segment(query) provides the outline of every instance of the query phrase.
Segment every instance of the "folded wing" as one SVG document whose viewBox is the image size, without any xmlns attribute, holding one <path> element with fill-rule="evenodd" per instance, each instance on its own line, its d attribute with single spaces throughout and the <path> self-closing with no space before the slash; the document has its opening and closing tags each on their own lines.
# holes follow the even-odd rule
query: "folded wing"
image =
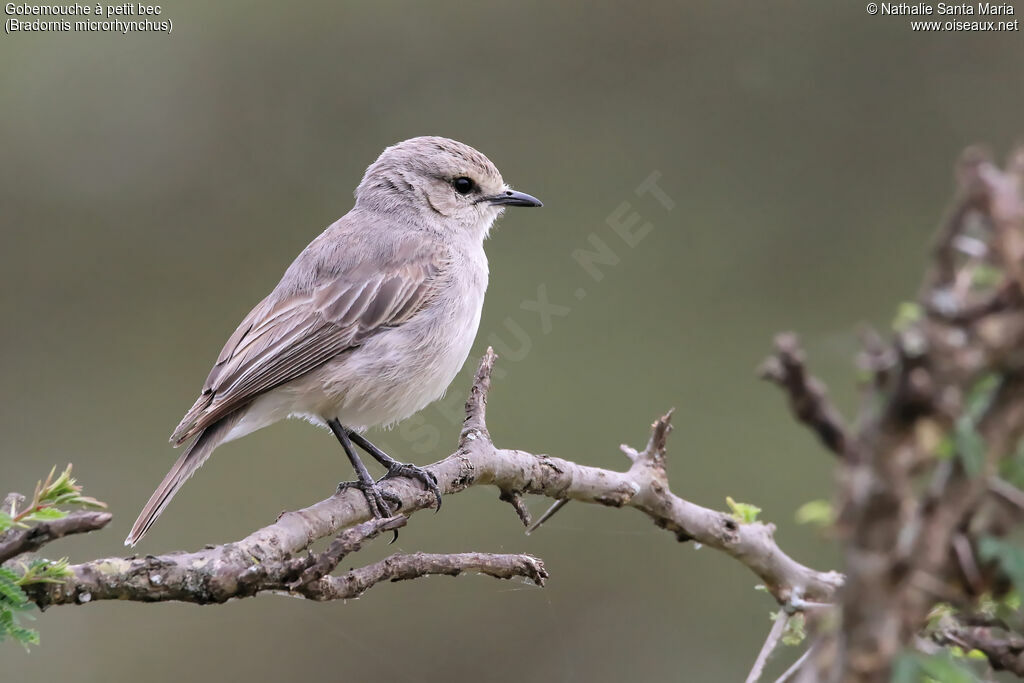
<svg viewBox="0 0 1024 683">
<path fill-rule="evenodd" d="M 381 329 L 402 325 L 425 307 L 435 293 L 443 264 L 442 254 L 433 253 L 400 260 L 392 266 L 353 269 L 305 292 L 281 298 L 271 295 L 254 308 L 229 338 L 208 377 L 201 395 L 171 436 L 171 442 L 178 446 L 263 393 L 294 379 L 357 346 Z"/>
</svg>

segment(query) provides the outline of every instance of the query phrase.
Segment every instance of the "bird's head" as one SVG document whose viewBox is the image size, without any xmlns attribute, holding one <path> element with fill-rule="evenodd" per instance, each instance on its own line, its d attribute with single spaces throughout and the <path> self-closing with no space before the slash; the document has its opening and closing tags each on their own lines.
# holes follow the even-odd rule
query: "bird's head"
<svg viewBox="0 0 1024 683">
<path fill-rule="evenodd" d="M 429 136 L 409 139 L 387 148 L 367 170 L 355 193 L 357 205 L 377 211 L 404 214 L 411 222 L 428 224 L 446 231 L 470 232 L 484 238 L 494 221 L 507 206 L 540 207 L 542 203 L 530 195 L 512 190 L 505 183 L 495 165 L 484 155 L 470 146 L 447 138 Z"/>
</svg>

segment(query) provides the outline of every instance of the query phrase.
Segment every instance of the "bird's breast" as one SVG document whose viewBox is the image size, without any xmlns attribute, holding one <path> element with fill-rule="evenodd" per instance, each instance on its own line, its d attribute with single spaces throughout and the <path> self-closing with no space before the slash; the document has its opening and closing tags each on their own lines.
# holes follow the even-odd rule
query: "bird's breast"
<svg viewBox="0 0 1024 683">
<path fill-rule="evenodd" d="M 338 417 L 343 424 L 357 428 L 393 424 L 408 417 L 442 396 L 463 366 L 473 345 L 479 326 L 487 283 L 486 260 L 474 254 L 463 256 L 464 261 L 446 269 L 446 276 L 439 280 L 437 292 L 428 306 L 404 323 L 374 335 L 357 348 L 343 354 L 314 372 L 300 390 L 312 390 L 307 398 L 308 410 L 302 412 L 326 418 Z"/>
</svg>

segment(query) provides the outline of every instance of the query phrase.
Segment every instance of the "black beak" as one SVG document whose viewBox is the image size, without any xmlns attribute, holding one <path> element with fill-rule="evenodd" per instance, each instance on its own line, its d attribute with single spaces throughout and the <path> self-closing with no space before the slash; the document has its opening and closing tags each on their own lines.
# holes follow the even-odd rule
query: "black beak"
<svg viewBox="0 0 1024 683">
<path fill-rule="evenodd" d="M 485 197 L 483 200 L 491 205 L 502 206 L 540 207 L 543 206 L 542 202 L 536 198 L 526 193 L 511 190 L 507 190 L 495 196 Z"/>
</svg>

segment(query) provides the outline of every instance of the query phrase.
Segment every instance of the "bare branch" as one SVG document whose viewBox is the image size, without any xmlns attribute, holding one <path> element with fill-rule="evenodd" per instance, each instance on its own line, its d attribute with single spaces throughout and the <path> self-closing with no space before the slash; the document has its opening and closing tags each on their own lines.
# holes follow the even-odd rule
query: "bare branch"
<svg viewBox="0 0 1024 683">
<path fill-rule="evenodd" d="M 784 633 L 790 617 L 787 613 L 780 611 L 777 615 L 773 625 L 759 653 L 751 670 L 746 679 L 745 683 L 756 683 L 759 681 L 769 657 L 775 649 L 780 641 Z"/>
<path fill-rule="evenodd" d="M 790 680 L 796 675 L 809 660 L 813 652 L 813 646 L 807 649 L 774 683 L 785 683 Z"/>
<path fill-rule="evenodd" d="M 693 539 L 726 553 L 750 568 L 782 604 L 795 594 L 820 603 L 832 601 L 843 577 L 836 572 L 819 572 L 794 561 L 779 548 L 773 538 L 774 526 L 761 523 L 741 524 L 729 514 L 695 505 L 670 492 L 665 469 L 666 438 L 671 429 L 669 414 L 655 421 L 647 447 L 641 452 L 631 451 L 632 465 L 625 473 L 584 466 L 564 459 L 495 447 L 486 429 L 485 409 L 491 371 L 496 356 L 491 350 L 483 357 L 467 402 L 467 416 L 457 452 L 429 467 L 442 490 L 450 495 L 477 485 L 494 485 L 502 492 L 529 493 L 596 504 L 639 509 L 680 540 Z M 172 600 L 206 603 L 251 595 L 272 585 L 286 588 L 311 566 L 329 566 L 314 559 L 297 563 L 293 557 L 316 540 L 362 522 L 371 516 L 360 491 L 345 490 L 303 510 L 283 514 L 276 522 L 239 541 L 194 552 L 137 558 L 96 560 L 71 567 L 73 574 L 64 583 L 31 586 L 31 597 L 41 606 L 86 602 L 99 599 Z M 414 481 L 398 477 L 383 484 L 402 500 L 402 514 L 409 515 L 433 505 L 433 496 Z"/>
<path fill-rule="evenodd" d="M 408 518 L 400 516 L 383 519 L 372 520 L 343 531 L 330 545 L 327 549 L 314 559 L 310 558 L 308 565 L 297 579 L 288 584 L 289 590 L 297 590 L 321 579 L 331 573 L 345 556 L 360 550 L 364 541 L 384 531 L 397 529 L 407 524 Z"/>
<path fill-rule="evenodd" d="M 340 576 L 328 576 L 304 587 L 300 590 L 305 597 L 318 600 L 350 599 L 358 597 L 371 587 L 381 582 L 409 580 L 430 575 L 442 575 L 457 576 L 464 573 L 477 573 L 501 579 L 521 577 L 529 580 L 542 588 L 549 575 L 540 559 L 524 554 L 500 554 L 478 553 L 441 554 L 415 553 L 393 555 L 379 562 L 350 571 Z"/>
<path fill-rule="evenodd" d="M 566 505 L 569 503 L 569 499 L 560 499 L 553 504 L 532 524 L 527 529 L 526 534 L 529 535 L 536 531 L 541 525 L 551 518 Z"/>
<path fill-rule="evenodd" d="M 763 362 L 758 372 L 762 378 L 773 382 L 786 391 L 791 409 L 795 417 L 814 431 L 825 446 L 837 455 L 842 455 L 846 452 L 847 444 L 846 428 L 839 412 L 829 401 L 824 383 L 806 371 L 804 353 L 795 334 L 785 333 L 777 336 L 775 340 L 776 353 Z"/>
<path fill-rule="evenodd" d="M 525 527 L 527 527 L 528 531 L 532 529 L 532 522 L 530 513 L 520 494 L 515 491 L 500 490 L 499 497 L 501 501 L 509 503 L 515 511 L 518 517 Z"/>
</svg>

